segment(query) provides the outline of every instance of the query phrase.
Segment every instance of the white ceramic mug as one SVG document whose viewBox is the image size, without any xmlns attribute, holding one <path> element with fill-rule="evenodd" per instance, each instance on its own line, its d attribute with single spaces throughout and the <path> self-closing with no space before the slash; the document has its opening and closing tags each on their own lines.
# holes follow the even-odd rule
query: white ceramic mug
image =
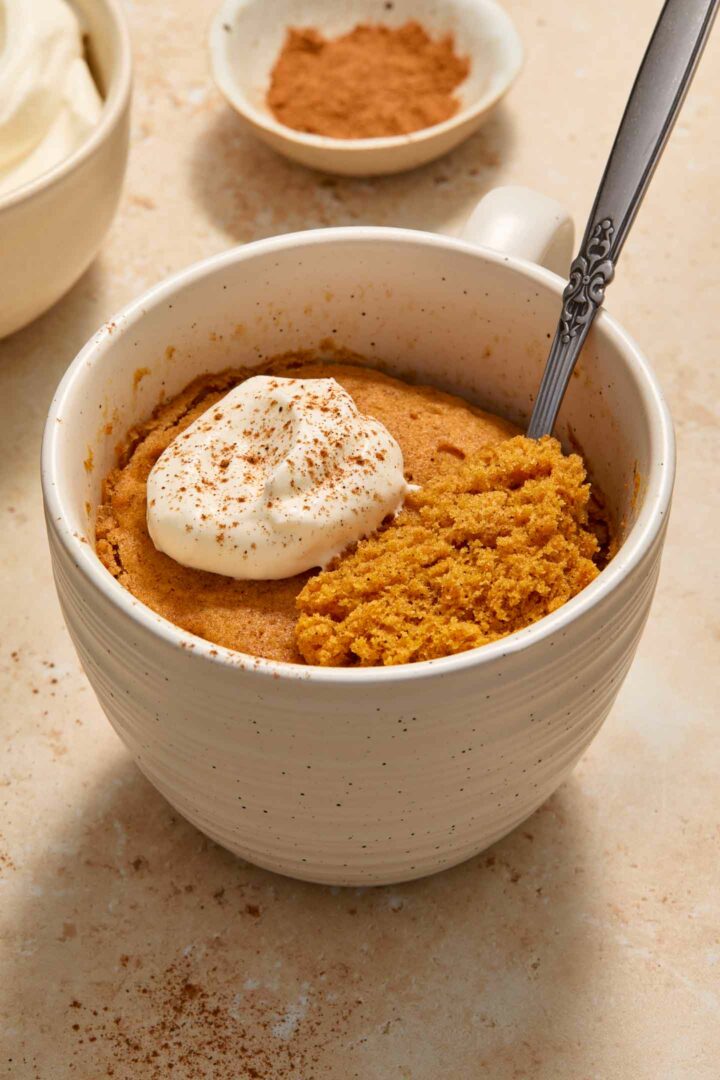
<svg viewBox="0 0 720 1080">
<path fill-rule="evenodd" d="M 623 536 L 619 553 L 592 584 L 558 611 L 508 638 L 452 657 L 386 669 L 326 669 L 268 661 L 218 648 L 169 624 L 129 594 L 104 568 L 93 551 L 93 521 L 104 476 L 114 463 L 115 447 L 128 428 L 199 373 L 257 361 L 288 350 L 348 348 L 393 372 L 435 384 L 521 423 L 528 417 L 560 306 L 561 278 L 519 255 L 568 262 L 570 234 L 567 218 L 549 201 L 520 189 L 495 193 L 470 221 L 473 242 L 413 231 L 366 227 L 320 230 L 266 240 L 223 253 L 182 272 L 134 302 L 97 333 L 71 365 L 51 405 L 43 448 L 43 484 L 50 544 L 60 603 L 86 673 L 113 725 L 149 779 L 183 815 L 219 843 L 257 864 L 289 875 L 336 884 L 380 884 L 421 876 L 464 860 L 509 832 L 545 800 L 571 770 L 607 715 L 632 659 L 654 592 L 673 482 L 674 448 L 671 423 L 655 378 L 636 345 L 606 312 L 597 320 L 563 406 L 557 434 L 582 448 Z M 504 237 L 516 254 L 504 255 L 476 242 Z"/>
</svg>

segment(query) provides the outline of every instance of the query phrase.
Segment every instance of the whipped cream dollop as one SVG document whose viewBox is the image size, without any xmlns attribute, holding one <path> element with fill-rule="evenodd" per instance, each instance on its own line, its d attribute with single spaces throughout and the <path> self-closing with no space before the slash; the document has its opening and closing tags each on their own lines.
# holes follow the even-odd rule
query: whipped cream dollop
<svg viewBox="0 0 720 1080">
<path fill-rule="evenodd" d="M 315 567 L 323 567 L 355 541 L 372 533 L 387 516 L 397 512 L 408 490 L 400 446 L 381 423 L 360 413 L 351 396 L 332 378 L 306 380 L 259 375 L 242 382 L 192 424 L 165 449 L 149 474 L 147 489 L 147 523 L 154 546 L 183 565 L 240 579 L 276 579 L 289 577 Z"/>
<path fill-rule="evenodd" d="M 0 0 L 0 194 L 4 194 L 34 179 L 73 153 L 84 141 L 99 119 L 102 109 L 102 101 L 84 57 L 81 27 L 78 18 L 66 0 Z"/>
</svg>

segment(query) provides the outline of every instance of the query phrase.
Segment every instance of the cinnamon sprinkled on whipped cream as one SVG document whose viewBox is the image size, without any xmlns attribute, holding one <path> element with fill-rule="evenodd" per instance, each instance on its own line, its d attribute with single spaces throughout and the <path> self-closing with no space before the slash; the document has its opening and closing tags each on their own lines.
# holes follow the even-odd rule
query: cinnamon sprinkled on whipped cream
<svg viewBox="0 0 720 1080">
<path fill-rule="evenodd" d="M 183 565 L 240 579 L 264 580 L 286 578 L 315 567 L 324 567 L 353 543 L 377 530 L 384 518 L 397 512 L 408 490 L 400 447 L 382 423 L 360 413 L 350 395 L 332 378 L 302 380 L 258 375 L 239 384 L 168 445 L 149 474 L 147 489 L 147 524 L 154 546 Z"/>
</svg>

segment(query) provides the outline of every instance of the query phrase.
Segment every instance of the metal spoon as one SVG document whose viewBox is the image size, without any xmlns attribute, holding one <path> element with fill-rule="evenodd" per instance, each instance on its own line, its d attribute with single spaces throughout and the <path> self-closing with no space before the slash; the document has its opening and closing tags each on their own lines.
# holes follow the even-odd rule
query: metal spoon
<svg viewBox="0 0 720 1080">
<path fill-rule="evenodd" d="M 551 433 L 570 377 L 596 313 L 603 303 L 606 286 L 612 281 L 618 257 L 672 129 L 713 24 L 720 0 L 666 0 L 630 95 L 598 191 L 579 253 L 570 267 L 569 281 L 563 293 L 562 311 L 526 433 L 533 439 Z"/>
</svg>

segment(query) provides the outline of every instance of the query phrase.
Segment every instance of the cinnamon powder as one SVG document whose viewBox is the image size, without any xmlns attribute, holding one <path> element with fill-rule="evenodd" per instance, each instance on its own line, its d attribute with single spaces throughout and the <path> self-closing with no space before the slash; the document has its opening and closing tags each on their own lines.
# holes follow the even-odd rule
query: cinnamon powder
<svg viewBox="0 0 720 1080">
<path fill-rule="evenodd" d="M 469 60 L 456 55 L 451 34 L 434 42 L 418 22 L 410 21 L 398 28 L 364 24 L 337 38 L 327 40 L 316 28 L 289 29 L 283 48 L 274 67 L 266 103 L 282 124 L 300 131 L 343 139 L 401 135 L 440 123 L 455 114 L 460 105 L 453 92 L 469 73 Z"/>
</svg>

